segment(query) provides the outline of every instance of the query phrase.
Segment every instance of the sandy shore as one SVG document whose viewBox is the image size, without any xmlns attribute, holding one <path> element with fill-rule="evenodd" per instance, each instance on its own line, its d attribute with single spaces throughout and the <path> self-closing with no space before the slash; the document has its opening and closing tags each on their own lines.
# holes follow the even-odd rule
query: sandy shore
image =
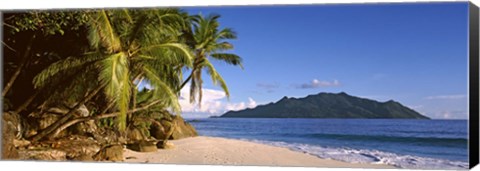
<svg viewBox="0 0 480 171">
<path fill-rule="evenodd" d="M 218 165 L 236 165 L 259 166 L 294 166 L 317 167 L 357 168 L 396 168 L 392 166 L 377 164 L 355 164 L 326 159 L 321 159 L 312 155 L 307 154 L 290 150 L 290 149 L 249 142 L 224 138 L 208 137 L 199 136 L 185 139 L 170 141 L 176 146 L 172 149 L 158 150 L 157 152 L 141 153 L 126 149 L 124 155 L 127 159 L 124 162 L 137 163 L 151 163 L 174 164 Z"/>
</svg>

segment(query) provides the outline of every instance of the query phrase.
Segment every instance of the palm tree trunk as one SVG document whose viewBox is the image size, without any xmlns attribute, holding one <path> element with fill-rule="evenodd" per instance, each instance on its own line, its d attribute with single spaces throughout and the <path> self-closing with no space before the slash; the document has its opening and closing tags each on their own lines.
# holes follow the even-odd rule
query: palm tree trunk
<svg viewBox="0 0 480 171">
<path fill-rule="evenodd" d="M 135 76 L 133 81 L 134 83 L 137 79 L 139 82 L 138 81 L 137 86 L 132 86 L 132 98 L 131 96 L 132 104 L 132 109 L 135 109 L 136 107 L 136 97 L 138 89 L 138 85 L 140 85 L 140 84 L 143 79 L 142 76 L 141 78 L 142 73 L 140 73 L 136 76 Z M 132 113 L 127 113 L 127 127 L 132 121 Z"/>
<path fill-rule="evenodd" d="M 71 120 L 63 124 L 62 124 L 52 133 L 51 137 L 56 137 L 58 134 L 59 133 L 69 127 L 77 123 L 86 121 L 91 120 L 95 120 L 114 117 L 119 116 L 120 112 L 115 112 L 113 113 L 101 114 L 99 115 L 86 117 L 82 117 L 74 119 Z M 161 102 L 161 100 L 156 100 L 149 104 L 139 108 L 127 111 L 127 113 L 132 113 L 148 109 L 148 108 Z"/>
<path fill-rule="evenodd" d="M 195 71 L 199 68 L 201 68 L 197 66 L 200 65 L 201 61 L 202 62 L 204 61 L 202 60 L 198 57 L 196 57 L 196 59 L 194 61 L 193 68 L 190 74 L 187 78 L 180 86 L 177 90 L 177 93 L 180 92 L 183 87 L 192 79 L 194 72 L 197 72 Z M 195 56 L 199 56 L 201 54 L 198 54 Z"/>
<path fill-rule="evenodd" d="M 186 84 L 187 83 L 192 79 L 192 76 L 193 74 L 190 74 L 188 78 L 187 76 L 187 78 L 181 85 L 177 90 L 177 92 L 181 92 L 180 91 Z M 193 73 L 193 71 L 191 72 Z"/>
<path fill-rule="evenodd" d="M 21 105 L 14 111 L 16 115 L 17 114 L 21 112 L 27 108 L 31 103 L 41 92 L 45 90 L 46 87 L 42 87 L 42 88 L 38 90 L 32 95 Z M 66 77 L 61 81 L 57 84 L 56 83 L 53 87 L 49 87 L 47 88 L 55 90 L 57 89 L 62 85 L 64 85 L 60 83 L 64 83 L 70 80 L 71 80 L 71 78 L 77 75 L 82 72 L 84 71 L 82 70 L 78 70 L 78 71 L 74 73 L 71 77 Z M 34 109 L 40 106 L 49 100 L 48 98 L 42 103 L 41 103 L 35 107 L 34 108 Z"/>
<path fill-rule="evenodd" d="M 48 135 L 59 128 L 59 126 L 60 126 L 67 121 L 72 117 L 73 117 L 74 113 L 79 107 L 92 98 L 105 86 L 105 84 L 100 86 L 99 87 L 87 95 L 80 101 L 61 118 L 46 128 L 41 132 L 35 135 L 31 138 L 31 141 L 34 142 L 38 141 L 42 139 L 46 136 Z"/>
<path fill-rule="evenodd" d="M 12 76 L 5 86 L 2 92 L 2 97 L 6 97 L 5 96 L 8 92 L 17 78 L 28 61 L 30 52 L 31 51 L 31 47 L 34 39 L 35 39 L 36 35 L 34 34 L 31 38 L 25 52 L 20 65 L 17 69 L 13 74 Z"/>
</svg>

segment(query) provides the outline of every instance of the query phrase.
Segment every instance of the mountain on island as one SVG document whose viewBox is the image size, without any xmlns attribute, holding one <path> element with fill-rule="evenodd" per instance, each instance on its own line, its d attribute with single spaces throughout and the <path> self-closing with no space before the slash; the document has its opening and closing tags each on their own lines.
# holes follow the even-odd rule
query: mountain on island
<svg viewBox="0 0 480 171">
<path fill-rule="evenodd" d="M 373 118 L 383 118 L 414 119 L 429 119 L 429 118 L 395 101 L 391 100 L 384 102 L 379 102 L 374 100 L 352 96 L 345 93 L 344 91 L 340 93 L 321 93 L 314 95 L 310 95 L 303 98 L 292 98 L 284 97 L 280 100 L 274 103 L 273 102 L 265 105 L 260 105 L 252 109 L 248 109 L 237 111 L 230 111 L 220 116 L 226 118 Z"/>
</svg>

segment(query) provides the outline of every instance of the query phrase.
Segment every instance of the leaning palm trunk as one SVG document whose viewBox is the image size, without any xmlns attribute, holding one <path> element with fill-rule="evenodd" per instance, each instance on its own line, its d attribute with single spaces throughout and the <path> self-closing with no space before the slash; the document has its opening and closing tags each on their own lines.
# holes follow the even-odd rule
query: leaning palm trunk
<svg viewBox="0 0 480 171">
<path fill-rule="evenodd" d="M 77 123 L 83 122 L 91 120 L 96 120 L 108 118 L 117 117 L 122 113 L 118 112 L 113 112 L 115 113 L 110 113 L 102 114 L 94 116 L 86 117 L 82 117 L 73 119 L 59 126 L 51 135 L 51 137 L 56 137 L 60 132 L 73 125 Z M 160 100 L 156 100 L 151 103 L 139 108 L 133 109 L 126 112 L 129 114 L 140 111 L 145 110 L 151 107 L 152 106 L 156 105 L 162 101 Z"/>
<path fill-rule="evenodd" d="M 39 140 L 43 139 L 43 138 L 59 128 L 62 124 L 66 122 L 73 117 L 75 111 L 82 105 L 89 100 L 95 96 L 105 85 L 102 85 L 90 93 L 86 96 L 80 101 L 61 118 L 46 128 L 41 132 L 32 137 L 31 140 L 33 142 L 39 141 Z"/>
</svg>

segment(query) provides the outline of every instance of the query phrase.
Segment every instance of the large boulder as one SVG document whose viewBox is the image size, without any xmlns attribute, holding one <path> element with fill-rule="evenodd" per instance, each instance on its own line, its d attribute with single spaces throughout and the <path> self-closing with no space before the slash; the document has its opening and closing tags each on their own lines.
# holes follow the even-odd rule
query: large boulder
<svg viewBox="0 0 480 171">
<path fill-rule="evenodd" d="M 29 119 L 36 122 L 33 126 L 35 130 L 28 130 L 28 132 L 32 132 L 34 133 L 41 132 L 37 130 L 43 130 L 59 120 L 61 118 L 70 111 L 70 109 L 74 107 L 74 105 L 62 105 L 54 107 L 50 107 L 43 112 L 38 112 L 31 114 Z M 96 126 L 94 121 L 89 121 L 76 124 L 70 128 L 62 131 L 56 137 L 64 137 L 69 134 L 69 132 L 82 135 L 86 133 L 92 133 L 96 131 Z M 76 117 L 85 117 L 90 116 L 90 113 L 85 105 L 81 105 L 81 106 L 73 112 Z M 33 133 L 28 133 L 30 137 L 31 135 Z"/>
<path fill-rule="evenodd" d="M 168 141 L 159 141 L 158 143 L 157 141 L 156 147 L 160 149 L 172 149 L 174 148 L 174 144 Z"/>
<path fill-rule="evenodd" d="M 127 142 L 127 138 L 122 133 L 118 131 L 113 128 L 99 128 L 97 132 L 96 132 L 92 135 L 95 140 L 100 144 L 126 144 Z"/>
<path fill-rule="evenodd" d="M 83 154 L 78 156 L 77 156 L 71 159 L 71 160 L 76 161 L 94 161 L 93 157 L 91 155 Z"/>
<path fill-rule="evenodd" d="M 157 141 L 153 141 L 144 140 L 140 141 L 139 141 L 132 144 L 127 145 L 127 149 L 128 148 L 135 151 L 142 152 L 155 152 L 157 151 L 157 147 L 156 145 Z"/>
<path fill-rule="evenodd" d="M 198 135 L 194 127 L 183 119 L 181 116 L 174 116 L 172 121 L 173 125 L 172 123 L 173 129 L 174 127 L 171 137 L 170 135 L 170 139 L 177 140 L 175 139 L 180 139 L 189 137 L 193 137 Z"/>
<path fill-rule="evenodd" d="M 146 134 L 145 136 L 143 132 L 146 131 L 139 127 L 131 126 L 126 130 L 127 142 L 130 143 L 141 141 L 146 139 Z"/>
<path fill-rule="evenodd" d="M 53 161 L 65 161 L 66 159 L 67 154 L 64 151 L 55 149 L 36 149 L 32 150 L 28 149 L 22 149 L 24 150 L 19 150 L 19 159 L 22 160 L 34 160 Z"/>
<path fill-rule="evenodd" d="M 98 129 L 97 125 L 96 125 L 94 120 L 88 120 L 90 121 L 81 122 L 76 124 L 69 128 L 69 130 L 72 134 L 83 135 L 90 134 L 90 135 L 95 133 Z M 91 114 L 85 105 L 81 105 L 75 112 L 75 114 L 79 117 L 86 117 L 91 116 Z"/>
<path fill-rule="evenodd" d="M 150 130 L 149 128 L 150 134 L 151 136 L 158 140 L 164 140 L 168 139 L 171 134 L 171 133 L 168 132 L 173 132 L 169 130 L 173 130 L 171 126 L 170 127 L 171 123 L 169 121 L 167 126 L 166 122 L 167 124 L 167 121 L 164 121 L 165 124 L 161 124 L 163 123 L 159 121 L 153 121 L 150 126 Z"/>
<path fill-rule="evenodd" d="M 92 158 L 96 161 L 122 161 L 124 160 L 123 153 L 123 146 L 118 144 L 116 145 L 110 145 L 103 148 Z"/>
<path fill-rule="evenodd" d="M 17 130 L 15 125 L 18 124 L 18 120 L 16 120 L 16 117 L 11 113 L 5 112 L 7 113 L 3 113 L 2 120 L 2 154 L 1 159 L 18 159 L 19 155 L 17 149 L 16 149 L 14 144 L 15 136 L 17 132 Z"/>
<path fill-rule="evenodd" d="M 50 146 L 55 149 L 61 150 L 66 152 L 66 155 L 67 159 L 75 159 L 84 158 L 88 156 L 92 157 L 93 155 L 97 154 L 100 150 L 101 145 L 97 141 L 92 138 L 88 138 L 84 136 L 78 136 L 74 135 L 67 138 L 55 140 Z"/>
</svg>

